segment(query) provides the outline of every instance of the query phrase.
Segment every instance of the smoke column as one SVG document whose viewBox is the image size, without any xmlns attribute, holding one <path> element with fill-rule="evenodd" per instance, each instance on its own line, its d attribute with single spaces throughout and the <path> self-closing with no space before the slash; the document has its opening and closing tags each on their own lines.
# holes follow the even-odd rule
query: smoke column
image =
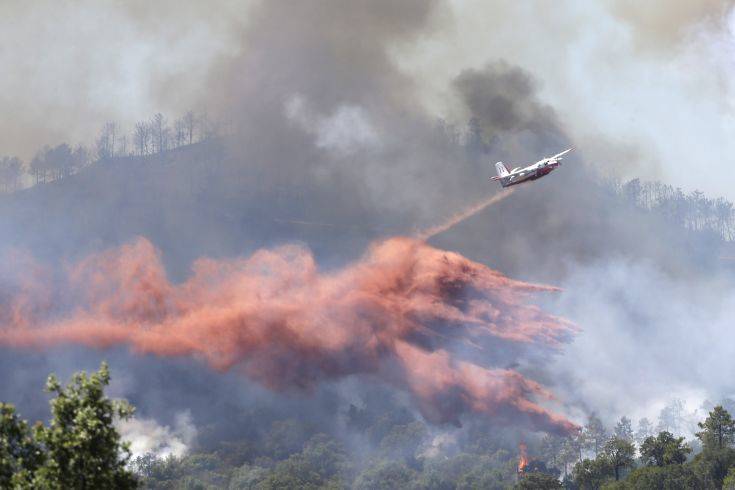
<svg viewBox="0 0 735 490">
<path fill-rule="evenodd" d="M 510 196 L 515 190 L 513 187 L 502 191 L 490 197 L 480 201 L 460 212 L 454 215 L 442 224 L 430 228 L 421 232 L 416 238 L 424 241 L 436 235 L 446 231 L 488 207 L 501 201 Z"/>
<path fill-rule="evenodd" d="M 463 413 L 477 413 L 561 433 L 575 429 L 574 424 L 538 404 L 554 397 L 540 385 L 513 370 L 478 365 L 453 353 L 452 348 L 461 342 L 480 349 L 507 343 L 557 347 L 575 331 L 574 326 L 527 303 L 531 294 L 553 292 L 556 288 L 516 281 L 456 253 L 440 250 L 413 238 L 393 238 L 373 244 L 361 259 L 333 272 L 320 272 L 310 251 L 294 245 L 257 251 L 251 257 L 231 260 L 201 259 L 194 263 L 191 278 L 177 285 L 169 282 L 157 250 L 142 237 L 135 242 L 84 259 L 55 275 L 29 263 L 14 277 L 6 270 L 0 287 L 0 344 L 25 348 L 45 348 L 62 344 L 78 344 L 101 349 L 125 344 L 136 353 L 163 356 L 189 356 L 202 360 L 218 371 L 236 369 L 262 385 L 275 390 L 299 389 L 309 391 L 318 383 L 353 375 L 371 375 L 409 393 L 426 419 L 436 423 L 458 423 Z"/>
</svg>

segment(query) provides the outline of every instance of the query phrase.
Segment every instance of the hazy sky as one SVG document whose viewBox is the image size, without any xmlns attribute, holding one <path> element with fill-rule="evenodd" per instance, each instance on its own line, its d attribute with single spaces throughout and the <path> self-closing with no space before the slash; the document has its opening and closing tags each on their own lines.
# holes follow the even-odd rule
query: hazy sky
<svg viewBox="0 0 735 490">
<path fill-rule="evenodd" d="M 1 28 L 0 33 L 0 63 L 3 68 L 0 78 L 0 109 L 3 115 L 0 125 L 0 152 L 21 154 L 26 159 L 43 143 L 56 144 L 66 140 L 86 142 L 93 140 L 104 121 L 113 118 L 130 128 L 134 122 L 158 111 L 183 112 L 206 91 L 206 81 L 212 62 L 237 48 L 238 23 L 246 19 L 247 6 L 241 2 L 113 1 L 66 1 L 44 0 L 31 2 L 8 0 L 0 3 Z"/>
<path fill-rule="evenodd" d="M 659 178 L 689 190 L 696 188 L 735 200 L 735 192 L 721 176 L 729 171 L 729 156 L 735 152 L 733 114 L 735 78 L 735 17 L 729 1 L 719 0 L 635 2 L 606 0 L 510 1 L 451 0 L 438 6 L 420 36 L 393 40 L 393 58 L 405 73 L 419 81 L 418 92 L 429 113 L 460 122 L 466 119 L 450 88 L 450 81 L 464 68 L 477 68 L 501 58 L 534 74 L 543 99 L 555 108 L 587 161 L 620 172 L 623 177 Z M 127 127 L 159 110 L 174 116 L 190 108 L 207 109 L 212 96 L 210 70 L 248 49 L 246 34 L 255 1 L 218 0 L 211 2 L 34 1 L 7 0 L 1 3 L 0 58 L 4 71 L 0 77 L 0 152 L 28 157 L 43 143 L 90 142 L 105 119 L 115 119 Z"/>
<path fill-rule="evenodd" d="M 660 178 L 688 189 L 699 188 L 709 193 L 735 197 L 732 187 L 720 177 L 728 171 L 733 150 L 733 89 L 735 60 L 733 56 L 735 17 L 725 1 L 680 2 L 654 1 L 639 7 L 640 2 L 598 1 L 518 2 L 460 0 L 452 2 L 453 22 L 443 22 L 443 28 L 419 42 L 398 50 L 408 70 L 427 81 L 425 99 L 437 113 L 449 113 L 446 83 L 461 67 L 480 66 L 493 58 L 503 58 L 533 73 L 539 81 L 541 97 L 554 107 L 588 161 L 623 170 L 626 177 Z"/>
</svg>

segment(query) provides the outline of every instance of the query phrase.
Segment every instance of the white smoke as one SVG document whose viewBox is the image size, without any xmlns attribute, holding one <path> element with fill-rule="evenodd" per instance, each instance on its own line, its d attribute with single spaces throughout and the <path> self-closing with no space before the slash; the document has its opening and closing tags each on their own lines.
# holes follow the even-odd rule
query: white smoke
<svg viewBox="0 0 735 490">
<path fill-rule="evenodd" d="M 457 431 L 445 430 L 444 431 L 440 431 L 433 435 L 420 451 L 418 455 L 419 456 L 427 458 L 433 458 L 442 455 L 447 455 L 457 451 L 459 446 Z"/>
<path fill-rule="evenodd" d="M 706 399 L 715 402 L 732 395 L 732 383 L 727 366 L 735 354 L 732 330 L 732 319 L 735 314 L 735 285 L 723 277 L 673 277 L 649 263 L 621 259 L 595 265 L 578 267 L 563 284 L 564 291 L 557 305 L 560 312 L 580 325 L 582 330 L 549 369 L 553 377 L 560 381 L 555 389 L 560 396 L 572 406 L 583 407 L 596 411 L 610 424 L 624 414 L 635 420 L 645 416 L 655 422 L 661 409 L 674 399 L 682 400 L 690 421 L 681 428 L 681 433 L 692 434 L 696 420 L 703 420 L 701 408 Z"/>
<path fill-rule="evenodd" d="M 0 16 L 8 20 L 0 31 L 0 43 L 7 48 L 0 51 L 0 64 L 13 68 L 0 77 L 0 108 L 4 114 L 12 114 L 13 124 L 0 121 L 0 147 L 3 153 L 17 154 L 27 161 L 43 144 L 92 142 L 105 120 L 113 120 L 130 130 L 134 123 L 158 111 L 173 115 L 193 108 L 207 82 L 209 70 L 217 59 L 230 55 L 237 46 L 238 31 L 248 16 L 250 1 L 220 0 L 205 3 L 162 0 L 158 2 L 98 2 L 87 0 L 71 3 L 42 0 L 30 3 L 17 0 L 4 0 L 0 5 Z"/>
<path fill-rule="evenodd" d="M 180 457 L 187 454 L 196 437 L 197 431 L 192 422 L 191 414 L 187 411 L 176 414 L 173 427 L 159 425 L 154 419 L 148 419 L 134 418 L 119 422 L 117 427 L 124 441 L 129 442 L 133 458 L 147 454 L 153 454 L 161 459 L 170 456 Z"/>
<path fill-rule="evenodd" d="M 328 115 L 316 114 L 303 96 L 295 95 L 288 99 L 284 106 L 285 115 L 303 130 L 314 135 L 316 147 L 336 152 L 340 156 L 348 156 L 361 150 L 375 148 L 380 145 L 380 139 L 376 130 L 369 118 L 369 114 L 361 107 L 356 105 L 341 105 Z"/>
</svg>

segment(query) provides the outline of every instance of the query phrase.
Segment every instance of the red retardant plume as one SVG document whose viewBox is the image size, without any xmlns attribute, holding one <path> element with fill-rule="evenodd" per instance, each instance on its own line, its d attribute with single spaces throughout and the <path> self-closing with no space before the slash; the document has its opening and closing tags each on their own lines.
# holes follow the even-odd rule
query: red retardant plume
<svg viewBox="0 0 735 490">
<path fill-rule="evenodd" d="M 45 348 L 62 344 L 79 344 L 99 349 L 125 345 L 136 353 L 160 356 L 190 356 L 204 361 L 218 371 L 235 369 L 272 390 L 311 389 L 318 383 L 354 375 L 371 375 L 409 393 L 426 419 L 438 423 L 457 423 L 465 412 L 516 420 L 535 428 L 567 433 L 577 426 L 538 404 L 554 397 L 537 383 L 510 369 L 488 368 L 453 355 L 451 347 L 463 342 L 481 349 L 491 341 L 556 347 L 576 330 L 569 322 L 544 312 L 527 302 L 531 294 L 557 291 L 552 287 L 519 282 L 455 253 L 436 249 L 419 239 L 393 238 L 373 244 L 361 259 L 333 272 L 320 271 L 308 249 L 293 245 L 258 251 L 246 259 L 223 260 L 201 259 L 194 263 L 191 278 L 180 284 L 170 283 L 155 247 L 142 237 L 130 244 L 88 258 L 66 268 L 62 274 L 50 274 L 28 260 L 0 288 L 0 344 L 20 348 Z"/>
</svg>

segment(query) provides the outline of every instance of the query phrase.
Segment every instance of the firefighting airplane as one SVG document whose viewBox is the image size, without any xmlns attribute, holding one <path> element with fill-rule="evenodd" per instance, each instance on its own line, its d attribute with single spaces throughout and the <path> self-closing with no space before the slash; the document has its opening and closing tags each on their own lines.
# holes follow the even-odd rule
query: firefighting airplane
<svg viewBox="0 0 735 490">
<path fill-rule="evenodd" d="M 495 166 L 498 175 L 490 178 L 494 181 L 500 181 L 502 187 L 506 187 L 538 179 L 548 174 L 561 165 L 562 156 L 573 150 L 570 148 L 562 152 L 551 157 L 545 158 L 535 163 L 522 168 L 518 166 L 509 172 L 506 166 L 501 162 L 497 162 Z"/>
</svg>

